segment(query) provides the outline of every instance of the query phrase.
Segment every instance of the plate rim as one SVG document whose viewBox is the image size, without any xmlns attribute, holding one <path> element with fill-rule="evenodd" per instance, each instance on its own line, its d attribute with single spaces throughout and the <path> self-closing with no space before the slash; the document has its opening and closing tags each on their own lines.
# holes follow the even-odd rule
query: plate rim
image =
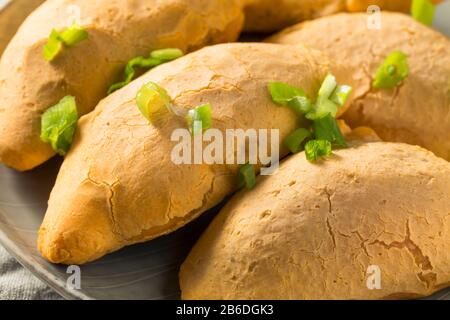
<svg viewBox="0 0 450 320">
<path fill-rule="evenodd" d="M 26 269 L 34 276 L 50 287 L 54 290 L 63 298 L 67 300 L 93 300 L 93 298 L 82 292 L 77 290 L 70 289 L 66 287 L 66 283 L 61 279 L 56 277 L 49 271 L 45 268 L 38 264 L 33 263 L 30 258 L 26 256 L 21 254 L 23 250 L 13 241 L 9 238 L 2 228 L 0 228 L 0 243 L 10 255 L 14 258 Z"/>
</svg>

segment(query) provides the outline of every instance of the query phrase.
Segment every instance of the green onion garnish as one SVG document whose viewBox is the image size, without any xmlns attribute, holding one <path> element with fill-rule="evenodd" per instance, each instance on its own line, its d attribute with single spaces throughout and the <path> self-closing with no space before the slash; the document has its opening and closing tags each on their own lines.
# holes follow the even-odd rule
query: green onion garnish
<svg viewBox="0 0 450 320">
<path fill-rule="evenodd" d="M 51 145 L 54 151 L 63 156 L 67 153 L 70 148 L 76 128 L 78 117 L 76 102 L 74 96 L 66 96 L 57 104 L 46 111 L 41 118 L 41 135 L 40 137 L 42 141 Z"/>
<path fill-rule="evenodd" d="M 278 82 L 271 82 L 268 86 L 269 91 L 271 95 L 273 102 L 279 105 L 283 106 L 287 106 L 299 115 L 303 116 L 305 114 L 313 110 L 313 105 L 311 101 L 307 98 L 305 93 L 303 89 L 294 87 L 284 83 Z"/>
<path fill-rule="evenodd" d="M 312 135 L 311 131 L 308 130 L 303 128 L 300 128 L 295 131 L 291 134 L 285 139 L 284 143 L 291 153 L 295 154 L 303 150 L 302 143 Z"/>
<path fill-rule="evenodd" d="M 238 184 L 239 188 L 241 188 L 245 187 L 248 189 L 253 189 L 256 185 L 256 174 L 253 165 L 249 164 L 247 164 L 240 167 L 238 175 Z"/>
<path fill-rule="evenodd" d="M 333 75 L 329 74 L 325 78 L 319 91 L 318 96 L 316 103 L 315 108 L 306 114 L 306 118 L 310 120 L 314 120 L 322 118 L 328 114 L 330 114 L 334 117 L 336 117 L 340 107 L 344 106 L 352 90 L 352 87 L 346 85 L 338 86 L 336 79 Z"/>
<path fill-rule="evenodd" d="M 315 103 L 311 102 L 306 95 L 304 90 L 279 82 L 271 82 L 268 87 L 274 103 L 288 107 L 312 122 L 312 126 L 313 132 L 306 129 L 298 129 L 286 138 L 284 142 L 292 153 L 297 153 L 301 151 L 303 143 L 312 136 L 316 139 L 308 142 L 305 146 L 306 155 L 309 160 L 314 161 L 319 157 L 331 155 L 333 145 L 334 146 L 346 148 L 347 145 L 336 120 L 339 108 L 344 106 L 352 91 L 352 87 L 345 85 L 338 85 L 336 78 L 329 73 L 325 78 L 318 92 L 317 98 Z"/>
<path fill-rule="evenodd" d="M 52 31 L 49 37 L 46 45 L 44 45 L 43 52 L 43 57 L 48 61 L 52 61 L 61 51 L 64 45 L 65 46 L 70 48 L 75 46 L 88 38 L 88 33 L 82 28 L 76 24 L 62 31 L 61 33 L 54 29 Z"/>
<path fill-rule="evenodd" d="M 312 102 L 305 96 L 297 96 L 290 100 L 286 105 L 290 108 L 295 112 L 300 115 L 304 115 L 314 110 L 314 106 Z"/>
<path fill-rule="evenodd" d="M 324 80 L 318 93 L 318 97 L 317 101 L 319 105 L 320 104 L 324 101 L 329 99 L 337 87 L 337 83 L 336 79 L 333 75 L 329 74 L 328 74 Z"/>
<path fill-rule="evenodd" d="M 377 89 L 391 89 L 395 87 L 401 83 L 409 74 L 409 68 L 407 60 L 407 55 L 399 51 L 395 51 L 388 56 L 379 68 L 376 73 L 375 78 L 373 82 L 373 87 Z"/>
<path fill-rule="evenodd" d="M 338 105 L 338 106 L 343 107 L 348 99 L 352 91 L 352 87 L 347 85 L 340 85 L 342 86 L 337 86 L 335 90 L 330 97 L 330 100 Z"/>
<path fill-rule="evenodd" d="M 194 135 L 198 134 L 212 127 L 212 110 L 210 104 L 204 104 L 193 109 L 189 111 L 186 117 L 187 122 L 191 132 Z"/>
<path fill-rule="evenodd" d="M 411 13 L 414 19 L 430 27 L 433 23 L 434 18 L 436 10 L 435 6 L 431 1 L 427 0 L 413 0 L 411 8 Z"/>
<path fill-rule="evenodd" d="M 71 26 L 71 27 L 64 30 L 59 35 L 61 40 L 64 44 L 66 46 L 70 48 L 87 39 L 88 39 L 88 33 L 84 29 L 79 26 L 75 24 Z"/>
<path fill-rule="evenodd" d="M 157 50 L 151 52 L 150 56 L 151 58 L 159 60 L 165 62 L 171 61 L 179 58 L 183 56 L 183 52 L 179 49 L 175 48 L 169 48 L 165 49 Z"/>
<path fill-rule="evenodd" d="M 268 88 L 274 103 L 285 106 L 293 99 L 297 97 L 306 97 L 305 93 L 303 89 L 294 87 L 284 83 L 278 82 L 270 82 Z"/>
<path fill-rule="evenodd" d="M 116 83 L 110 86 L 108 90 L 108 95 L 126 86 L 134 80 L 136 76 L 136 69 L 138 68 L 148 70 L 165 63 L 176 59 L 183 56 L 183 52 L 179 49 L 169 48 L 171 49 L 164 49 L 153 51 L 151 52 L 149 57 L 147 58 L 140 56 L 134 58 L 129 61 L 126 66 L 124 72 L 124 81 Z"/>
<path fill-rule="evenodd" d="M 46 61 L 52 61 L 59 53 L 62 49 L 63 48 L 63 44 L 59 37 L 59 33 L 54 29 L 53 29 L 49 37 L 46 45 L 44 45 L 43 51 L 43 55 Z"/>
<path fill-rule="evenodd" d="M 136 57 L 129 61 L 126 66 L 124 72 L 125 76 L 125 80 L 121 82 L 111 85 L 107 93 L 110 94 L 124 87 L 130 83 L 135 78 L 136 72 L 135 68 L 150 69 L 161 64 L 160 60 L 152 58 Z"/>
<path fill-rule="evenodd" d="M 143 86 L 138 92 L 136 98 L 136 103 L 140 111 L 143 115 L 149 122 L 153 123 L 157 120 L 159 116 L 168 113 L 171 102 L 171 99 L 166 90 L 161 87 L 153 82 L 149 82 Z"/>
<path fill-rule="evenodd" d="M 332 153 L 332 146 L 330 142 L 325 140 L 310 140 L 305 146 L 305 151 L 306 157 L 308 161 L 315 161 L 321 157 L 327 157 L 331 155 Z"/>
<path fill-rule="evenodd" d="M 333 145 L 341 147 L 346 148 L 347 146 L 345 139 L 343 136 L 335 118 L 330 113 L 324 117 L 314 120 L 313 125 L 314 132 L 316 140 L 324 140 L 329 141 Z"/>
<path fill-rule="evenodd" d="M 339 110 L 339 106 L 335 103 L 330 100 L 326 99 L 325 99 L 320 102 L 320 104 L 316 104 L 316 107 L 312 111 L 305 115 L 308 120 L 314 120 L 319 119 L 329 114 L 331 114 L 335 118 Z"/>
<path fill-rule="evenodd" d="M 330 113 L 335 117 L 340 109 L 346 102 L 352 90 L 350 86 L 343 85 L 341 86 L 337 85 L 336 79 L 333 75 L 329 74 L 324 80 L 318 93 L 318 95 L 315 105 L 307 97 L 303 89 L 294 87 L 284 83 L 278 82 L 271 82 L 268 86 L 273 102 L 280 105 L 287 106 L 300 115 L 305 115 L 307 119 L 312 120 L 318 119 L 323 117 Z"/>
</svg>

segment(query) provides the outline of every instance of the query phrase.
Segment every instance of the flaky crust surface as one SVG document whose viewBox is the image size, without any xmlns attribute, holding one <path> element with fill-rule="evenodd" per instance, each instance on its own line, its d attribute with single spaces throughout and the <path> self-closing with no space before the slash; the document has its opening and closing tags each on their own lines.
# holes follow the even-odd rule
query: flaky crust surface
<svg viewBox="0 0 450 320">
<path fill-rule="evenodd" d="M 43 112 L 67 95 L 76 96 L 79 114 L 89 113 L 106 93 L 109 86 L 121 79 L 124 66 L 129 60 L 138 55 L 148 56 L 151 50 L 174 47 L 188 52 L 210 44 L 237 40 L 243 21 L 242 9 L 234 0 L 87 0 L 48 0 L 26 20 L 6 50 L 0 62 L 0 162 L 19 170 L 29 170 L 49 159 L 54 153 L 51 148 L 40 140 L 40 119 Z M 51 64 L 43 59 L 42 50 L 52 29 L 60 30 L 71 24 L 79 12 L 78 23 L 88 31 L 89 39 L 68 50 L 64 50 Z"/>
<path fill-rule="evenodd" d="M 383 140 L 419 145 L 432 151 L 437 155 L 450 161 L 450 40 L 440 33 L 421 24 L 406 15 L 394 13 L 382 13 L 381 18 L 381 30 L 367 28 L 368 18 L 366 14 L 340 14 L 297 25 L 269 39 L 270 42 L 288 44 L 301 43 L 322 50 L 330 55 L 334 61 L 343 63 L 351 69 L 355 87 L 354 102 L 344 117 L 352 127 L 364 125 L 371 127 L 378 133 Z M 411 73 L 402 84 L 394 89 L 386 90 L 376 90 L 371 87 L 374 74 L 385 58 L 392 52 L 398 50 L 407 54 Z"/>
<path fill-rule="evenodd" d="M 280 129 L 280 141 L 301 125 L 298 118 L 290 109 L 274 105 L 267 89 L 269 81 L 282 81 L 305 89 L 308 95 L 314 97 L 329 69 L 329 61 L 320 53 L 300 46 L 295 47 L 267 44 L 229 44 L 205 48 L 173 62 L 154 69 L 125 88 L 103 100 L 95 111 L 80 120 L 78 132 L 71 150 L 62 167 L 49 201 L 49 207 L 39 235 L 39 248 L 45 258 L 56 263 L 80 264 L 100 257 L 123 246 L 152 239 L 179 228 L 221 201 L 227 195 L 234 191 L 237 184 L 236 177 L 238 165 L 175 165 L 171 160 L 171 152 L 176 143 L 169 140 L 174 129 L 187 127 L 183 119 L 171 117 L 158 126 L 151 126 L 140 113 L 135 103 L 135 95 L 142 85 L 150 81 L 156 82 L 166 89 L 179 107 L 190 109 L 204 103 L 211 103 L 213 110 L 213 127 L 223 132 L 227 129 Z M 286 155 L 286 150 L 281 150 L 281 156 Z"/>
<path fill-rule="evenodd" d="M 276 176 L 261 177 L 253 191 L 243 191 L 233 198 L 216 218 L 195 246 L 181 268 L 180 283 L 184 299 L 377 299 L 414 298 L 426 296 L 450 284 L 450 164 L 419 147 L 403 144 L 377 142 L 355 145 L 349 149 L 337 151 L 332 158 L 315 164 L 309 163 L 303 154 L 296 155 L 284 162 Z M 381 290 L 368 290 L 367 283 L 369 266 L 379 266 L 381 273 Z"/>
</svg>

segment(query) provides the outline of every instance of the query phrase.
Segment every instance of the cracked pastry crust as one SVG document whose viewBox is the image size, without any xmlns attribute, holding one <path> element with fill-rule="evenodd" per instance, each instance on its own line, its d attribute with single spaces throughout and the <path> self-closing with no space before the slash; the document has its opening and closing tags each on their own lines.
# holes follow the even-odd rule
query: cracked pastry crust
<svg viewBox="0 0 450 320">
<path fill-rule="evenodd" d="M 85 114 L 91 111 L 106 94 L 108 87 L 122 77 L 124 65 L 132 58 L 139 55 L 148 55 L 151 50 L 172 47 L 176 47 L 186 51 L 193 51 L 206 45 L 237 40 L 244 18 L 239 4 L 233 0 L 74 0 L 48 0 L 33 13 L 24 23 L 6 50 L 0 62 L 0 162 L 19 170 L 28 170 L 40 165 L 54 155 L 53 150 L 40 140 L 40 117 L 45 110 L 67 95 L 76 96 L 79 114 Z M 58 58 L 50 63 L 42 59 L 42 50 L 52 29 L 61 29 L 71 22 L 71 17 L 76 10 L 72 8 L 80 8 L 80 24 L 89 32 L 89 40 L 82 42 L 75 47 L 64 51 Z"/>
<path fill-rule="evenodd" d="M 450 40 L 442 34 L 419 23 L 406 15 L 394 13 L 383 13 L 381 16 L 382 30 L 368 30 L 367 25 L 367 14 L 340 14 L 297 25 L 269 38 L 268 42 L 288 44 L 302 43 L 328 53 L 335 61 L 345 63 L 345 66 L 350 68 L 354 83 L 353 103 L 343 117 L 352 127 L 364 125 L 373 128 L 383 140 L 407 143 L 424 147 L 441 157 L 450 160 Z M 391 90 L 372 90 L 371 85 L 375 72 L 387 55 L 396 50 L 400 50 L 407 54 L 411 73 L 401 85 Z"/>
<path fill-rule="evenodd" d="M 450 164 L 419 147 L 395 143 L 375 142 L 371 143 L 355 143 L 352 148 L 336 151 L 333 157 L 317 164 L 308 163 L 303 153 L 292 157 L 282 164 L 278 173 L 270 177 L 260 177 L 254 190 L 241 192 L 233 198 L 216 218 L 195 246 L 180 269 L 180 281 L 183 299 L 384 299 L 425 297 L 450 284 Z M 381 290 L 369 290 L 367 286 L 367 268 L 373 265 L 379 266 L 381 271 Z"/>
<path fill-rule="evenodd" d="M 299 118 L 289 109 L 276 106 L 268 95 L 267 84 L 271 81 L 282 81 L 305 89 L 308 95 L 314 96 L 330 68 L 327 58 L 317 51 L 298 46 L 288 47 L 279 45 L 254 43 L 218 45 L 206 48 L 154 69 L 125 88 L 104 99 L 93 112 L 82 118 L 71 150 L 63 164 L 49 201 L 49 207 L 39 234 L 39 250 L 45 258 L 54 263 L 79 264 L 94 260 L 110 252 L 131 244 L 147 241 L 178 229 L 218 203 L 235 190 L 238 166 L 222 165 L 175 165 L 171 160 L 171 152 L 176 143 L 169 140 L 175 129 L 187 127 L 184 120 L 171 116 L 155 128 L 140 113 L 135 103 L 136 94 L 143 84 L 152 80 L 166 89 L 179 107 L 189 109 L 204 103 L 211 103 L 213 111 L 213 127 L 222 131 L 226 129 L 280 129 L 280 141 L 301 125 Z M 286 155 L 288 151 L 281 149 L 281 156 Z"/>
</svg>

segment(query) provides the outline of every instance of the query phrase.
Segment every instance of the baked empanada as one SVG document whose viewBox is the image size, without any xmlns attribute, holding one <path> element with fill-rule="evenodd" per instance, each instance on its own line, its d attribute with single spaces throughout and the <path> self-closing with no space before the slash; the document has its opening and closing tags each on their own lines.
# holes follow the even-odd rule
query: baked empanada
<svg viewBox="0 0 450 320">
<path fill-rule="evenodd" d="M 421 146 L 450 161 L 450 39 L 438 32 L 425 26 L 404 14 L 384 12 L 380 16 L 380 28 L 369 22 L 367 14 L 340 14 L 311 21 L 290 28 L 268 39 L 269 42 L 288 44 L 301 43 L 328 53 L 333 60 L 345 64 L 349 69 L 349 74 L 355 82 L 354 86 L 353 103 L 343 117 L 352 127 L 361 126 L 368 126 L 374 129 L 384 141 L 402 142 Z M 373 83 L 376 73 L 387 57 L 394 52 L 406 53 L 409 73 L 403 81 L 393 88 L 387 89 L 375 89 Z"/>
<path fill-rule="evenodd" d="M 337 151 L 331 158 L 315 163 L 307 162 L 304 153 L 293 156 L 284 162 L 276 175 L 260 178 L 254 190 L 244 191 L 232 198 L 198 241 L 181 268 L 180 281 L 183 299 L 223 299 L 227 300 L 302 299 L 399 299 L 424 297 L 450 285 L 450 164 L 419 147 L 393 143 L 376 142 L 364 144 L 356 143 L 351 148 Z"/>
<path fill-rule="evenodd" d="M 102 98 L 106 96 L 109 86 L 121 80 L 124 68 L 128 61 L 137 56 L 148 56 L 152 50 L 166 48 L 178 48 L 186 52 L 211 44 L 236 40 L 240 32 L 243 21 L 242 9 L 234 0 L 119 0 L 48 0 L 41 6 L 25 21 L 2 56 L 0 63 L 0 162 L 19 170 L 28 170 L 40 165 L 54 155 L 54 150 L 40 139 L 41 127 L 41 115 L 64 97 L 70 95 L 75 97 L 79 114 L 85 114 L 91 111 Z M 62 31 L 75 22 L 87 32 L 89 37 L 72 48 L 66 48 L 52 61 L 46 61 L 43 57 L 43 49 L 53 29 Z"/>
<path fill-rule="evenodd" d="M 147 241 L 180 228 L 220 202 L 238 188 L 237 177 L 239 166 L 235 164 L 175 164 L 170 156 L 177 143 L 170 140 L 175 129 L 186 128 L 185 119 L 174 116 L 166 118 L 160 125 L 151 125 L 138 109 L 135 99 L 136 94 L 143 85 L 151 81 L 165 89 L 173 99 L 174 104 L 186 111 L 208 102 L 212 107 L 212 127 L 224 133 L 226 129 L 279 129 L 279 145 L 293 131 L 302 125 L 302 119 L 288 108 L 277 106 L 272 100 L 267 87 L 270 81 L 281 81 L 303 89 L 309 97 L 315 96 L 331 67 L 326 57 L 319 52 L 299 46 L 288 46 L 268 44 L 226 44 L 206 48 L 154 69 L 128 86 L 103 100 L 92 113 L 82 118 L 72 148 L 64 162 L 50 197 L 48 210 L 39 233 L 39 249 L 45 258 L 52 262 L 68 264 L 80 264 L 97 259 L 110 252 L 135 243 Z M 280 146 L 280 157 L 286 156 L 287 150 Z"/>
</svg>

